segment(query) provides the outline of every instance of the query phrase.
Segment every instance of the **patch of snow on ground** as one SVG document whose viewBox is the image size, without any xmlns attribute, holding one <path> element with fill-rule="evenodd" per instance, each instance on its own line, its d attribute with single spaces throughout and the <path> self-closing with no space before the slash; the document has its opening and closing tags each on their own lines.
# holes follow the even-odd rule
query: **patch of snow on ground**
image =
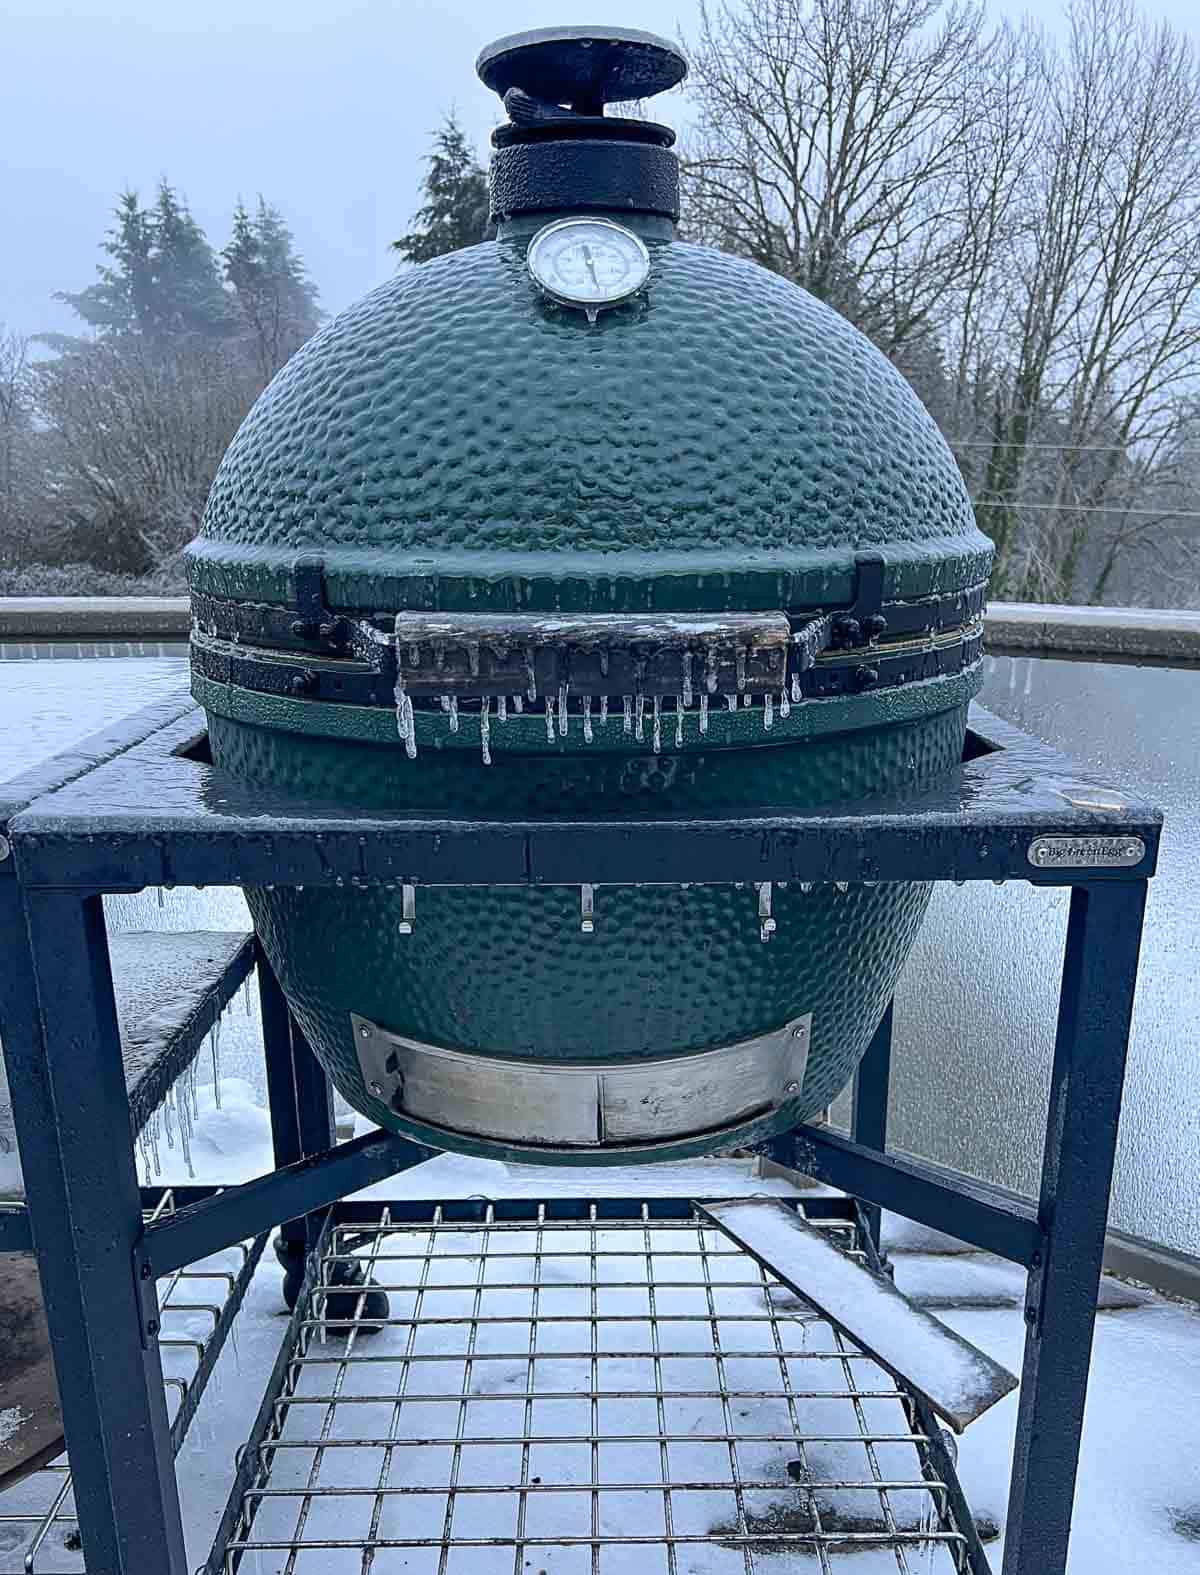
<svg viewBox="0 0 1200 1575">
<path fill-rule="evenodd" d="M 29 1413 L 23 1411 L 18 1407 L 10 1407 L 0 1411 L 0 1447 L 5 1446 L 29 1418 Z"/>
</svg>

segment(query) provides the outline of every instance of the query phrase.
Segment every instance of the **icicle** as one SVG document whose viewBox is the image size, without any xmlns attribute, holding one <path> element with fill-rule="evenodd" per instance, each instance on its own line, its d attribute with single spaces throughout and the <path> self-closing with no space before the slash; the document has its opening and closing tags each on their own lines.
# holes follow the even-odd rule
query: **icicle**
<svg viewBox="0 0 1200 1575">
<path fill-rule="evenodd" d="M 554 712 L 555 702 L 553 696 L 547 696 L 545 702 L 545 714 L 547 741 L 553 743 L 555 738 L 555 727 Z"/>
<path fill-rule="evenodd" d="M 585 695 L 582 702 L 583 708 L 583 735 L 585 743 L 590 744 L 593 740 L 593 731 L 591 715 L 591 695 Z"/>
<path fill-rule="evenodd" d="M 497 717 L 501 724 L 507 723 L 507 697 L 502 694 L 497 697 Z"/>
<path fill-rule="evenodd" d="M 772 915 L 772 882 L 758 882 L 758 915 L 760 926 L 760 941 L 764 943 L 769 942 L 777 927 L 776 922 Z"/>
<path fill-rule="evenodd" d="M 717 691 L 718 683 L 718 651 L 715 644 L 709 644 L 706 649 L 706 670 L 705 681 L 707 692 L 711 695 Z"/>
<path fill-rule="evenodd" d="M 398 736 L 404 743 L 407 758 L 412 759 L 417 756 L 417 746 L 415 716 L 411 697 L 406 692 L 402 663 L 400 636 L 396 636 L 396 669 L 397 673 L 394 693 Z"/>
<path fill-rule="evenodd" d="M 753 696 L 749 692 L 743 695 L 742 702 L 743 708 L 748 709 L 752 707 L 753 701 Z"/>
<path fill-rule="evenodd" d="M 699 710 L 699 731 L 701 735 L 706 734 L 708 729 L 708 718 L 709 696 L 707 691 L 700 695 Z"/>
<path fill-rule="evenodd" d="M 781 717 L 785 719 L 790 716 L 791 704 L 786 688 L 780 690 L 779 697 L 779 708 Z"/>
<path fill-rule="evenodd" d="M 736 713 L 738 706 L 738 698 L 735 693 L 729 692 L 725 696 L 728 713 Z"/>
<path fill-rule="evenodd" d="M 524 652 L 525 667 L 527 688 L 527 696 L 531 703 L 537 700 L 537 688 L 533 646 L 526 646 Z"/>
<path fill-rule="evenodd" d="M 558 699 L 558 729 L 560 736 L 567 737 L 568 729 L 568 714 L 567 699 L 569 686 L 565 681 L 559 684 Z"/>
<path fill-rule="evenodd" d="M 450 709 L 450 696 L 443 694 L 440 698 L 440 702 L 443 712 L 448 714 Z"/>
<path fill-rule="evenodd" d="M 636 721 L 635 730 L 636 737 L 640 742 L 644 737 L 644 723 L 645 701 L 644 693 L 638 692 L 635 698 L 635 717 Z"/>
<path fill-rule="evenodd" d="M 653 722 L 652 745 L 654 753 L 659 753 L 661 749 L 661 729 L 662 707 L 662 697 L 656 694 L 653 698 Z"/>
<path fill-rule="evenodd" d="M 676 710 L 675 746 L 678 750 L 683 747 L 684 737 L 683 726 L 684 700 L 682 695 L 677 699 Z"/>
<path fill-rule="evenodd" d="M 746 673 L 746 648 L 739 645 L 736 649 L 736 680 L 738 692 L 743 692 L 746 687 L 747 678 Z"/>
<path fill-rule="evenodd" d="M 690 650 L 684 653 L 682 661 L 682 696 L 684 707 L 691 706 L 693 693 L 692 666 L 692 654 Z"/>
<path fill-rule="evenodd" d="M 797 704 L 801 701 L 801 694 L 799 674 L 794 671 L 791 676 L 790 684 L 791 702 Z"/>
<path fill-rule="evenodd" d="M 600 713 L 600 722 L 602 726 L 607 726 L 609 702 L 607 693 L 601 696 Z"/>
<path fill-rule="evenodd" d="M 515 710 L 517 714 L 523 714 L 524 706 L 524 697 L 519 693 L 514 695 L 513 700 Z"/>
<path fill-rule="evenodd" d="M 458 699 L 456 695 L 449 696 L 449 728 L 451 733 L 457 734 L 459 730 Z"/>
<path fill-rule="evenodd" d="M 480 723 L 480 728 L 482 763 L 486 766 L 490 766 L 492 762 L 490 750 L 490 697 L 484 695 L 481 700 Z"/>
<path fill-rule="evenodd" d="M 216 1109 L 221 1109 L 220 1076 L 220 1043 L 221 1015 L 217 1016 L 210 1034 L 210 1041 L 213 1075 L 214 1104 Z"/>
<path fill-rule="evenodd" d="M 763 726 L 765 732 L 772 729 L 774 722 L 774 698 L 772 692 L 768 691 L 764 694 L 763 713 Z"/>
<path fill-rule="evenodd" d="M 165 1095 L 162 1106 L 164 1128 L 168 1150 L 174 1151 L 174 1131 L 172 1117 L 174 1110 L 174 1090 L 170 1087 Z"/>
<path fill-rule="evenodd" d="M 138 1155 L 143 1169 L 143 1185 L 150 1185 L 151 1167 L 149 1145 L 146 1131 L 144 1126 L 137 1138 Z"/>
<path fill-rule="evenodd" d="M 185 1083 L 182 1092 L 182 1096 L 177 1108 L 180 1124 L 181 1145 L 189 1177 L 194 1180 L 195 1174 L 191 1156 L 192 1116 L 188 1096 L 188 1091 Z"/>
<path fill-rule="evenodd" d="M 633 697 L 626 694 L 623 698 L 623 709 L 624 713 L 623 730 L 625 734 L 631 734 L 633 730 Z"/>
</svg>

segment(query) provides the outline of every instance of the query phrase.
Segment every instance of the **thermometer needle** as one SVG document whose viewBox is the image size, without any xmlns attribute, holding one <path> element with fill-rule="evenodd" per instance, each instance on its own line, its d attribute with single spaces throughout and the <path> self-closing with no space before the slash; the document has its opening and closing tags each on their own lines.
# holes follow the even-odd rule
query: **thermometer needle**
<svg viewBox="0 0 1200 1575">
<path fill-rule="evenodd" d="M 583 251 L 585 262 L 593 283 L 598 290 L 599 288 L 598 280 L 596 274 L 593 260 L 589 245 L 584 242 Z"/>
</svg>

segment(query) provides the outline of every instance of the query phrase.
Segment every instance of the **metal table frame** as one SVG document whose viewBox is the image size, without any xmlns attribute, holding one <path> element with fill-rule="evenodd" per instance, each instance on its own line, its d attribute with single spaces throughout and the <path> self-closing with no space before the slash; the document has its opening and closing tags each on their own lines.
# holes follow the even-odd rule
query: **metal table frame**
<svg viewBox="0 0 1200 1575">
<path fill-rule="evenodd" d="M 1025 1349 L 1003 1575 L 1061 1575 L 1065 1563 L 1147 883 L 1155 868 L 1161 816 L 986 713 L 976 712 L 962 766 L 921 794 L 802 813 L 772 807 L 754 814 L 517 822 L 370 816 L 251 789 L 216 771 L 208 761 L 203 716 L 185 695 L 142 713 L 53 763 L 16 801 L 0 802 L 0 1013 L 29 1210 L 54 1346 L 88 1567 L 105 1575 L 186 1575 L 186 1556 L 158 1350 L 155 1278 L 279 1223 L 298 1254 L 314 1241 L 328 1204 L 425 1159 L 430 1151 L 382 1131 L 335 1146 L 328 1083 L 260 956 L 258 970 L 277 1170 L 144 1226 L 132 1148 L 101 894 L 165 885 L 564 884 L 1024 879 L 1072 889 L 1040 1192 L 1037 1204 L 954 1171 L 885 1152 L 892 1010 L 887 1012 L 856 1078 L 853 1137 L 806 1125 L 772 1142 L 773 1156 L 866 1202 L 874 1213 L 883 1206 L 1017 1263 L 1028 1271 Z M 1030 841 L 1039 837 L 1116 838 L 1142 855 L 1120 867 L 1035 867 Z"/>
</svg>

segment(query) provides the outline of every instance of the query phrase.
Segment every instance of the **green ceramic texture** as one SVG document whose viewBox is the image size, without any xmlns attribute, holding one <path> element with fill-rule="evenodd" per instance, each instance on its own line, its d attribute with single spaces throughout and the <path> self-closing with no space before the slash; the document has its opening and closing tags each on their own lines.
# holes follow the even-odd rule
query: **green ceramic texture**
<svg viewBox="0 0 1200 1575">
<path fill-rule="evenodd" d="M 805 1011 L 814 1014 L 808 1068 L 799 1096 L 769 1120 L 737 1133 L 746 1142 L 819 1113 L 848 1081 L 891 994 L 929 897 L 922 884 L 777 889 L 773 897 L 778 929 L 770 944 L 760 942 L 753 887 L 611 888 L 598 870 L 597 929 L 588 937 L 579 928 L 579 892 L 573 888 L 419 888 L 415 933 L 400 935 L 400 892 L 390 888 L 249 890 L 247 895 L 259 935 L 307 1034 L 344 1097 L 378 1124 L 442 1146 L 446 1136 L 400 1119 L 363 1086 L 350 1029 L 351 1010 L 428 1043 L 516 1057 L 624 1060 L 717 1047 L 768 1030 Z M 798 743 L 659 758 L 590 760 L 583 752 L 522 756 L 486 769 L 470 755 L 408 761 L 400 748 L 321 739 L 211 717 L 213 757 L 238 776 L 352 802 L 368 809 L 426 808 L 456 815 L 743 807 L 760 800 L 803 807 L 913 787 L 951 769 L 961 756 L 967 709 L 962 705 L 912 722 Z M 670 1144 L 664 1149 L 545 1151 L 457 1138 L 452 1146 L 476 1154 L 588 1163 L 683 1157 L 713 1148 L 711 1135 Z"/>
<path fill-rule="evenodd" d="M 544 745 L 522 753 L 495 748 L 491 766 L 482 763 L 476 718 L 473 742 L 466 748 L 426 748 L 412 761 L 394 739 L 387 744 L 297 734 L 210 714 L 210 742 L 214 758 L 243 778 L 377 811 L 421 810 L 436 814 L 533 816 L 647 809 L 670 811 L 725 809 L 771 804 L 799 807 L 909 789 L 950 768 L 960 757 L 966 715 L 961 705 L 912 722 L 814 738 L 811 742 L 764 743 L 760 710 L 755 719 L 756 747 L 663 749 L 656 757 L 648 740 L 640 750 L 600 751 L 581 743 L 579 717 L 571 718 L 576 737 L 547 750 L 543 719 L 535 719 Z M 451 738 L 444 715 L 437 718 L 446 739 Z M 505 729 L 494 722 L 493 737 Z"/>
<path fill-rule="evenodd" d="M 589 323 L 583 313 L 545 303 L 524 268 L 527 236 L 514 234 L 400 272 L 332 322 L 291 360 L 255 404 L 221 464 L 189 566 L 193 584 L 219 595 L 287 600 L 290 564 L 301 551 L 321 552 L 332 603 L 345 608 L 640 610 L 813 607 L 851 599 L 855 550 L 879 549 L 888 560 L 887 594 L 911 596 L 952 589 L 984 578 L 991 559 L 951 453 L 910 387 L 861 333 L 802 289 L 752 263 L 676 240 L 650 239 L 651 277 L 644 296 Z"/>
<path fill-rule="evenodd" d="M 655 1149 L 542 1150 L 445 1136 L 397 1116 L 363 1085 L 348 1014 L 353 1010 L 397 1032 L 437 1045 L 516 1057 L 567 1058 L 612 1062 L 722 1046 L 773 1028 L 806 1011 L 813 1014 L 808 1066 L 800 1094 L 772 1117 L 739 1130 L 735 1141 L 750 1141 L 818 1114 L 848 1082 L 883 1012 L 929 900 L 928 884 L 892 883 L 870 888 L 821 886 L 806 894 L 794 885 L 773 894 L 777 933 L 767 945 L 760 941 L 753 887 L 600 887 L 593 935 L 581 933 L 577 888 L 418 888 L 415 932 L 399 935 L 400 893 L 387 888 L 247 890 L 254 923 L 296 1015 L 344 1098 L 374 1122 L 434 1145 L 491 1157 L 593 1164 L 687 1157 L 735 1142 L 729 1133 L 675 1141 Z"/>
<path fill-rule="evenodd" d="M 855 552 L 874 550 L 885 559 L 885 599 L 942 594 L 984 579 L 992 560 L 949 450 L 911 390 L 861 333 L 802 290 L 750 263 L 678 241 L 650 225 L 651 280 L 643 297 L 598 319 L 545 303 L 523 267 L 528 230 L 403 271 L 338 318 L 290 361 L 255 405 L 223 460 L 188 568 L 194 586 L 219 596 L 290 603 L 297 555 L 322 556 L 328 605 L 347 612 L 801 610 L 848 604 L 856 592 Z M 753 887 L 611 888 L 597 869 L 597 931 L 581 934 L 577 888 L 419 888 L 415 933 L 399 934 L 400 892 L 389 888 L 248 891 L 257 929 L 301 1023 L 344 1096 L 379 1124 L 473 1153 L 570 1163 L 688 1156 L 813 1117 L 846 1085 L 890 996 L 929 896 L 915 883 L 775 891 L 776 937 L 761 944 Z M 546 738 L 543 716 L 492 718 L 490 768 L 481 761 L 479 708 L 464 703 L 457 735 L 440 712 L 418 713 L 419 757 L 408 760 L 390 711 L 270 696 L 194 677 L 217 764 L 249 780 L 370 810 L 506 816 L 812 806 L 910 790 L 955 765 L 979 666 L 958 676 L 794 707 L 765 731 L 761 701 L 732 715 L 715 696 L 704 736 L 693 705 L 676 748 L 673 701 L 664 707 L 660 753 L 654 753 L 649 705 L 642 740 L 624 735 L 619 696 L 588 744 L 576 713 L 567 737 Z M 494 1055 L 618 1062 L 726 1046 L 812 1012 L 809 1067 L 799 1095 L 771 1120 L 649 1149 L 556 1152 L 453 1138 L 399 1119 L 364 1088 L 349 1027 L 351 1010 L 427 1043 Z"/>
</svg>

